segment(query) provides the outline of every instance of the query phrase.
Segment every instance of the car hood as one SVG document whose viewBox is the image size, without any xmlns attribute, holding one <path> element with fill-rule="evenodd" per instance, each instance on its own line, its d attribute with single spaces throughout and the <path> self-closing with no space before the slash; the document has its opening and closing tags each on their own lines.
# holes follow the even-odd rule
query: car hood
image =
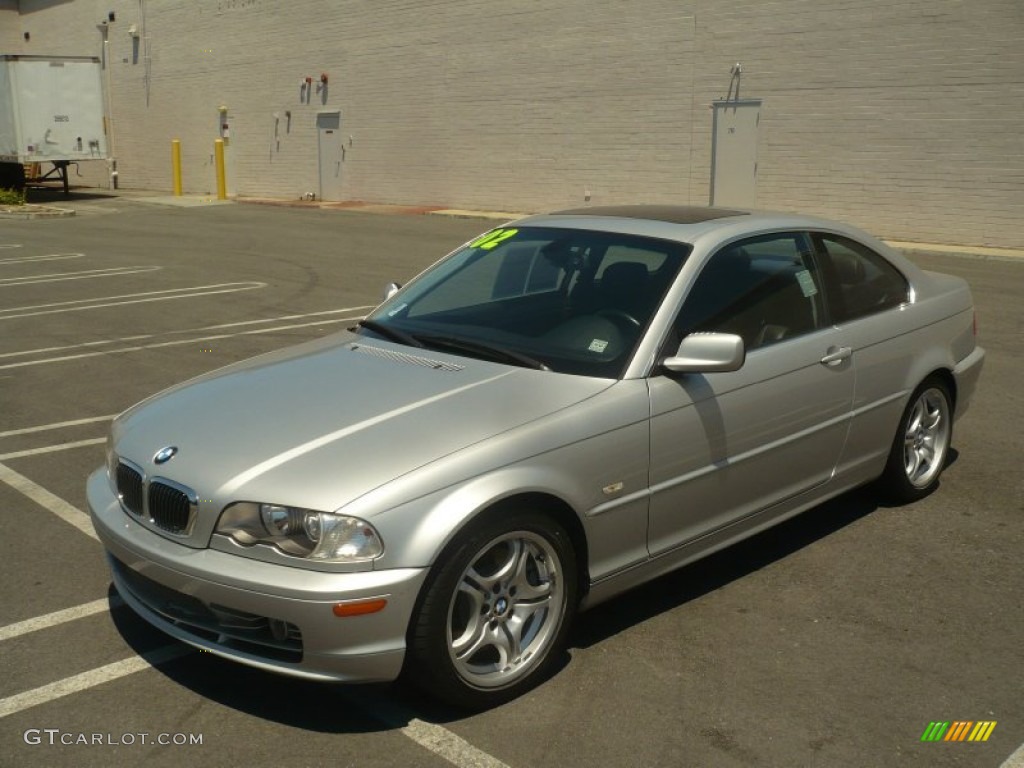
<svg viewBox="0 0 1024 768">
<path fill-rule="evenodd" d="M 148 475 L 164 477 L 192 488 L 200 499 L 216 509 L 232 501 L 248 500 L 333 511 L 384 483 L 459 450 L 582 401 L 609 387 L 610 381 L 514 367 L 423 350 L 343 334 L 277 352 L 210 373 L 159 394 L 124 413 L 113 425 L 116 453 L 140 465 Z M 161 466 L 152 457 L 165 446 L 176 446 L 178 454 Z"/>
</svg>

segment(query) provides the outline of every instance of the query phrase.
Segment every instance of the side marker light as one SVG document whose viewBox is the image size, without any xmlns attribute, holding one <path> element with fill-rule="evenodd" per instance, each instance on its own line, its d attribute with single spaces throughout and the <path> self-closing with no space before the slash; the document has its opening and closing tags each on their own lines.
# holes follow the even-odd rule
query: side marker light
<svg viewBox="0 0 1024 768">
<path fill-rule="evenodd" d="M 383 598 L 374 598 L 376 599 L 361 600 L 349 602 L 337 603 L 333 606 L 332 611 L 335 616 L 340 618 L 371 614 L 383 610 L 387 604 L 387 600 Z"/>
</svg>

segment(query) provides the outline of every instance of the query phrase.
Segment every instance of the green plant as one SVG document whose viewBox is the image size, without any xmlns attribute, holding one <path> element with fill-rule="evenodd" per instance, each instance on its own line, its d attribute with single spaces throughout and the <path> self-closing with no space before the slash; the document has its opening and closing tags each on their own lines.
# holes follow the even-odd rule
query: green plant
<svg viewBox="0 0 1024 768">
<path fill-rule="evenodd" d="M 21 190 L 7 189 L 0 188 L 0 205 L 12 205 L 16 206 L 25 205 L 26 201 L 26 196 L 25 191 Z"/>
</svg>

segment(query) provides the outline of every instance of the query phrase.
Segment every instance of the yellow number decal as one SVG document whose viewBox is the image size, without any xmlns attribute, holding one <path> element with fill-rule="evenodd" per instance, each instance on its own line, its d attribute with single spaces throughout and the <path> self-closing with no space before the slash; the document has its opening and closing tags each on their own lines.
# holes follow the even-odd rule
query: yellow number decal
<svg viewBox="0 0 1024 768">
<path fill-rule="evenodd" d="M 496 229 L 486 234 L 470 243 L 470 247 L 479 248 L 485 250 L 491 250 L 501 243 L 517 234 L 518 229 Z"/>
</svg>

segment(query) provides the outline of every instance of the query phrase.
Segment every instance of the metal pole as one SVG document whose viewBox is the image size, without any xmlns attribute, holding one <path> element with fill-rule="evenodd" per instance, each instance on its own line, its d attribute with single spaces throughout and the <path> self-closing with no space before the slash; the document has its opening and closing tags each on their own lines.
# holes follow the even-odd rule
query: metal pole
<svg viewBox="0 0 1024 768">
<path fill-rule="evenodd" d="M 175 196 L 182 196 L 181 152 L 180 140 L 176 139 L 171 141 L 173 192 Z"/>
<path fill-rule="evenodd" d="M 225 172 L 224 149 L 224 143 L 223 139 L 216 139 L 214 143 L 215 145 L 215 153 L 217 184 L 217 195 L 218 199 L 223 200 L 227 199 Z"/>
</svg>

